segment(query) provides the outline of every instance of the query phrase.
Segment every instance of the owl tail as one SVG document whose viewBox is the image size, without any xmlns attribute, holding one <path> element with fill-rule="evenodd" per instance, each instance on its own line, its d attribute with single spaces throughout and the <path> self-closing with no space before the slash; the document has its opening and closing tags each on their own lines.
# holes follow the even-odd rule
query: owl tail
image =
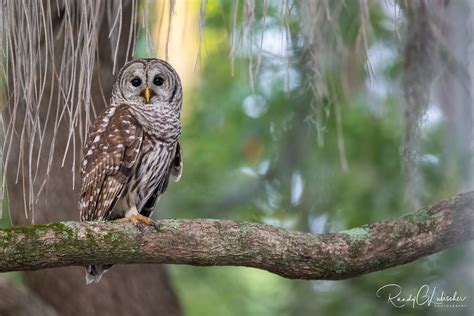
<svg viewBox="0 0 474 316">
<path fill-rule="evenodd" d="M 98 283 L 100 280 L 103 274 L 109 270 L 112 266 L 113 265 L 88 265 L 90 266 L 86 266 L 86 283 L 87 285 L 93 283 L 91 282 L 95 282 Z"/>
</svg>

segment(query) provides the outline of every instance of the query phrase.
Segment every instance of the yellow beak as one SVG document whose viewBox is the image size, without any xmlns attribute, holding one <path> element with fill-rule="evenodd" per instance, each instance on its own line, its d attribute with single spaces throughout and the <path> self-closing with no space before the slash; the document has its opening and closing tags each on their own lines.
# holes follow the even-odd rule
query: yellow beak
<svg viewBox="0 0 474 316">
<path fill-rule="evenodd" d="M 150 102 L 151 96 L 151 91 L 148 85 L 147 85 L 145 89 L 145 99 L 147 104 L 151 103 Z"/>
</svg>

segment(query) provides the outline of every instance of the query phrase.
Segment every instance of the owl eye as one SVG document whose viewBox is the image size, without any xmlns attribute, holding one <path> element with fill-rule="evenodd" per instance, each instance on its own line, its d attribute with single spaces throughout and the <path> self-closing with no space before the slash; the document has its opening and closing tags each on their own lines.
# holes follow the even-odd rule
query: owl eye
<svg viewBox="0 0 474 316">
<path fill-rule="evenodd" d="M 164 79 L 163 78 L 159 76 L 155 76 L 153 80 L 153 84 L 157 86 L 160 86 L 164 83 Z"/>
<path fill-rule="evenodd" d="M 135 78 L 131 80 L 131 84 L 135 87 L 136 87 L 140 86 L 142 82 L 140 78 L 136 77 Z"/>
</svg>

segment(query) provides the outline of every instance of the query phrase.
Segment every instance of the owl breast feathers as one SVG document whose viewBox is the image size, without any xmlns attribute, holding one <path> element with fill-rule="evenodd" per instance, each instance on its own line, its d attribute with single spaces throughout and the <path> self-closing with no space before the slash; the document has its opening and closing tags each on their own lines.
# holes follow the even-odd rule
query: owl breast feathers
<svg viewBox="0 0 474 316">
<path fill-rule="evenodd" d="M 156 140 L 144 133 L 142 128 L 125 106 L 119 106 L 108 110 L 98 118 L 91 130 L 85 148 L 81 174 L 82 181 L 80 206 L 81 220 L 110 220 L 123 217 L 131 211 L 150 216 L 157 199 L 166 189 L 170 175 L 179 176 L 181 167 L 179 143 L 167 143 Z"/>
</svg>

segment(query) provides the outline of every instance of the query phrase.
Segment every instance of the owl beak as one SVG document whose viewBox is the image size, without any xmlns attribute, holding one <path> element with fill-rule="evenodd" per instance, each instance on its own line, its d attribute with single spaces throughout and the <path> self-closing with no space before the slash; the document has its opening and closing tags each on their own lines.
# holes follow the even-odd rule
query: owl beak
<svg viewBox="0 0 474 316">
<path fill-rule="evenodd" d="M 151 91 L 148 85 L 147 85 L 145 89 L 145 99 L 147 104 L 151 103 L 150 102 L 151 96 Z"/>
</svg>

